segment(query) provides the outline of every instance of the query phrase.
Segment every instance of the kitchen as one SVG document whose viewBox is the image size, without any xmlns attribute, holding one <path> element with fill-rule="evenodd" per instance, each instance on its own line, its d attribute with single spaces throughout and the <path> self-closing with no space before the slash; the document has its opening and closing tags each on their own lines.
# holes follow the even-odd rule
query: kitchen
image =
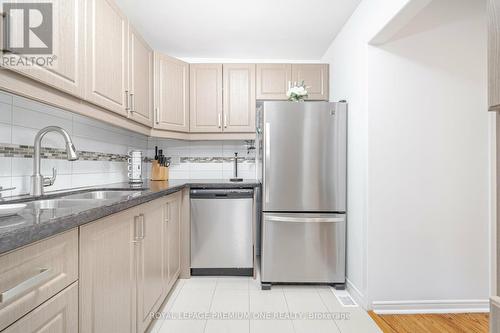
<svg viewBox="0 0 500 333">
<path fill-rule="evenodd" d="M 496 51 L 486 29 L 487 15 L 497 9 L 492 1 L 446 0 L 400 0 L 387 3 L 376 0 L 318 0 L 286 6 L 280 1 L 222 1 L 213 5 L 195 0 L 180 2 L 117 0 L 52 0 L 36 2 L 3 2 L 4 21 L 3 68 L 0 72 L 0 255 L 0 331 L 11 332 L 329 332 L 399 332 L 432 331 L 432 322 L 440 322 L 441 331 L 486 331 L 495 328 L 495 310 L 497 289 L 496 258 L 496 114 L 487 110 L 488 76 L 495 67 L 488 72 L 486 53 Z M 36 22 L 44 29 L 32 30 L 15 21 L 23 10 L 48 19 Z M 53 66 L 19 64 L 26 54 Z M 38 46 L 26 50 L 25 40 Z"/>
</svg>

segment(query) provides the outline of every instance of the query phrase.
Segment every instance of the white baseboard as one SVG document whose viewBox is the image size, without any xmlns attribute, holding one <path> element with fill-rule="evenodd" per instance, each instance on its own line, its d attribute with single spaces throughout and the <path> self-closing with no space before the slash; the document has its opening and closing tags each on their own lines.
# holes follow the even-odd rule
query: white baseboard
<svg viewBox="0 0 500 333">
<path fill-rule="evenodd" d="M 346 288 L 349 293 L 354 300 L 355 300 L 357 304 L 361 306 L 365 309 L 367 308 L 367 304 L 365 300 L 365 298 L 362 292 L 347 278 L 346 279 Z"/>
<path fill-rule="evenodd" d="M 426 300 L 404 301 L 372 301 L 372 310 L 378 314 L 407 314 L 430 313 L 478 313 L 489 312 L 489 299 L 479 300 Z"/>
</svg>

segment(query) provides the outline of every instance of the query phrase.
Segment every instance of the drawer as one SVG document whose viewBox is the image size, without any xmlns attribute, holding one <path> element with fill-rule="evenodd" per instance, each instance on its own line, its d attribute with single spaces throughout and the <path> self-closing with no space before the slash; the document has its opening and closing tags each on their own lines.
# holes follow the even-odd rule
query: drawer
<svg viewBox="0 0 500 333">
<path fill-rule="evenodd" d="M 66 333 L 78 333 L 78 286 L 76 282 L 52 298 L 7 328 L 3 333 L 33 333 L 37 332 Z"/>
<path fill-rule="evenodd" d="M 75 229 L 70 231 L 0 256 L 0 331 L 11 324 L 78 279 L 78 231 Z"/>
</svg>

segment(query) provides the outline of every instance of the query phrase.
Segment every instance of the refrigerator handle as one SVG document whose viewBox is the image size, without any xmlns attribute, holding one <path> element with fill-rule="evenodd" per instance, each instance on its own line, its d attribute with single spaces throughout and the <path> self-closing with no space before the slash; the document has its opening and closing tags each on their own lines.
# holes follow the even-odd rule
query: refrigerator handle
<svg viewBox="0 0 500 333">
<path fill-rule="evenodd" d="M 267 216 L 266 215 L 265 220 L 269 221 L 282 222 L 286 222 L 305 223 L 309 222 L 314 223 L 335 223 L 344 222 L 346 218 L 342 217 L 305 217 L 271 216 Z"/>
<path fill-rule="evenodd" d="M 271 157 L 270 152 L 270 144 L 271 136 L 270 123 L 266 121 L 265 126 L 265 133 L 264 137 L 265 143 L 265 164 L 264 162 L 265 168 L 265 174 L 269 176 L 269 166 Z M 265 178 L 267 177 L 264 177 L 265 189 L 264 188 L 265 202 L 268 203 L 269 201 L 269 183 Z"/>
</svg>

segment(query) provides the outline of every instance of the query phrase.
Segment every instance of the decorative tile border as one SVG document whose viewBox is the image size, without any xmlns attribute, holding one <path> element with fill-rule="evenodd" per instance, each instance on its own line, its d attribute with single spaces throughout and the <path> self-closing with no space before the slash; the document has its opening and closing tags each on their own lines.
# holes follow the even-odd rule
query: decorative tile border
<svg viewBox="0 0 500 333">
<path fill-rule="evenodd" d="M 33 146 L 24 145 L 0 144 L 0 157 L 33 158 L 34 150 Z M 79 160 L 92 161 L 127 162 L 128 155 L 106 153 L 85 151 L 78 151 Z M 230 163 L 234 162 L 234 157 L 180 157 L 180 163 Z M 66 160 L 66 149 L 42 147 L 41 152 L 41 159 L 55 159 Z M 238 163 L 255 163 L 255 157 L 238 157 Z M 150 163 L 152 159 L 144 156 L 144 163 Z"/>
<path fill-rule="evenodd" d="M 0 157 L 10 157 L 29 158 L 33 158 L 34 152 L 34 146 L 24 145 L 0 144 Z M 78 151 L 79 160 L 94 161 L 127 162 L 128 156 L 126 155 L 84 151 Z M 65 160 L 67 157 L 65 149 L 42 147 L 40 154 L 42 159 L 58 159 Z"/>
<path fill-rule="evenodd" d="M 234 157 L 180 157 L 180 163 L 225 163 L 234 162 Z M 238 157 L 238 163 L 255 163 L 255 158 L 253 157 Z"/>
</svg>

